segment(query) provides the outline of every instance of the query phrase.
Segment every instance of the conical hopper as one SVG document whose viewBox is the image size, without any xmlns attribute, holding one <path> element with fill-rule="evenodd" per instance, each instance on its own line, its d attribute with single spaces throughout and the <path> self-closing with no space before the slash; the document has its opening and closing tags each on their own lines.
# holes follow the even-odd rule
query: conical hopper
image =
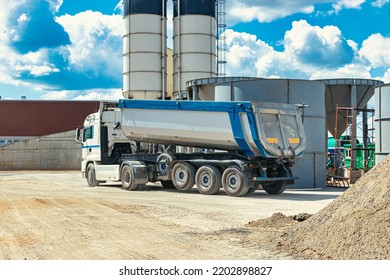
<svg viewBox="0 0 390 280">
<path fill-rule="evenodd" d="M 363 109 L 374 94 L 374 87 L 384 83 L 378 80 L 366 79 L 326 79 L 317 81 L 323 82 L 327 85 L 325 97 L 326 99 L 326 107 L 327 127 L 328 131 L 332 134 L 335 139 L 340 139 L 341 136 L 347 128 L 347 112 L 344 110 L 340 110 L 337 119 L 337 125 L 336 122 L 336 106 L 340 107 L 349 108 L 354 107 L 358 109 Z M 355 95 L 354 91 L 356 91 L 356 99 L 355 101 Z"/>
</svg>

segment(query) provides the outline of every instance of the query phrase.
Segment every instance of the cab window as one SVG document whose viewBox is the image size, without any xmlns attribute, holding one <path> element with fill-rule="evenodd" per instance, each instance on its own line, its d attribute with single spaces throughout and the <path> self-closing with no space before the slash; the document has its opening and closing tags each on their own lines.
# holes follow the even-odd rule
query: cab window
<svg viewBox="0 0 390 280">
<path fill-rule="evenodd" d="M 94 127 L 92 126 L 88 126 L 90 127 L 84 127 L 83 139 L 83 143 L 84 142 L 89 139 L 93 139 L 94 137 Z"/>
</svg>

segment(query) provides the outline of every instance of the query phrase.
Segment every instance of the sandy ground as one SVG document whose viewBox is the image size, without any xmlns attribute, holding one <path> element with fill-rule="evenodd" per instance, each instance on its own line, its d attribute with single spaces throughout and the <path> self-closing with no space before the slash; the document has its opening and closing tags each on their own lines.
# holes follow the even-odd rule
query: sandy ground
<svg viewBox="0 0 390 280">
<path fill-rule="evenodd" d="M 294 255 L 278 250 L 278 239 L 282 233 L 284 226 L 270 227 L 250 227 L 248 223 L 269 217 L 278 212 L 288 215 L 295 215 L 301 213 L 315 213 L 326 206 L 342 193 L 344 189 L 304 190 L 288 190 L 279 196 L 271 196 L 260 190 L 245 197 L 236 198 L 226 196 L 222 191 L 213 197 L 199 194 L 195 188 L 185 193 L 174 190 L 166 190 L 156 185 L 132 192 L 125 191 L 118 185 L 108 185 L 90 188 L 78 172 L 32 172 L 0 172 L 0 259 L 18 259 L 93 260 L 105 259 L 114 260 L 169 260 L 173 259 L 186 260 L 209 259 L 293 259 Z"/>
</svg>

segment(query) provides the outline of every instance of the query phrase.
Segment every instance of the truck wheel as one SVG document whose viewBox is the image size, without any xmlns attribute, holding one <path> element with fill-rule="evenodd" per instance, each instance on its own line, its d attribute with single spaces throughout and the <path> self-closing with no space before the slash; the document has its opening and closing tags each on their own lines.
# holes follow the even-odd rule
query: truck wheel
<svg viewBox="0 0 390 280">
<path fill-rule="evenodd" d="M 287 181 L 276 181 L 276 182 L 265 184 L 263 184 L 263 189 L 269 194 L 273 195 L 277 195 L 283 193 L 287 187 Z M 283 177 L 292 176 L 291 171 L 290 169 L 280 165 L 278 167 L 277 176 L 279 177 Z"/>
<path fill-rule="evenodd" d="M 195 175 L 196 171 L 194 166 L 192 164 L 184 162 L 179 162 L 174 165 L 172 172 L 172 181 L 174 185 L 177 189 L 182 191 L 191 189 L 194 186 L 195 182 Z"/>
<path fill-rule="evenodd" d="M 125 164 L 122 168 L 121 173 L 121 181 L 123 189 L 132 191 L 137 189 L 139 185 L 138 184 L 134 184 L 134 177 L 133 170 L 130 166 L 126 165 Z"/>
<path fill-rule="evenodd" d="M 275 195 L 283 193 L 287 186 L 287 182 L 285 181 L 278 181 L 271 184 L 265 184 L 264 183 L 263 188 L 268 194 Z"/>
<path fill-rule="evenodd" d="M 91 164 L 88 164 L 86 172 L 86 177 L 88 185 L 88 186 L 92 187 L 100 185 L 98 184 L 100 183 L 96 180 L 96 176 L 94 164 L 90 163 Z"/>
<path fill-rule="evenodd" d="M 166 180 L 170 180 L 170 176 L 169 170 L 170 172 L 170 166 L 172 162 L 175 158 L 174 156 L 168 153 L 161 153 L 157 158 L 156 163 L 157 161 L 158 167 L 158 175 L 160 179 Z"/>
<path fill-rule="evenodd" d="M 218 193 L 221 187 L 221 174 L 220 170 L 216 167 L 214 166 L 207 165 L 200 167 L 196 173 L 195 180 L 198 191 L 202 194 L 208 195 L 212 195 Z"/>
<path fill-rule="evenodd" d="M 222 177 L 222 185 L 224 190 L 227 195 L 232 196 L 238 197 L 239 196 L 243 196 L 247 194 L 249 190 L 248 185 L 248 180 L 247 178 L 239 168 L 235 166 L 231 166 L 224 171 Z"/>
<path fill-rule="evenodd" d="M 171 189 L 175 188 L 175 187 L 172 181 L 171 180 L 163 181 L 164 180 L 160 181 L 160 182 L 163 187 L 163 188 L 167 189 Z"/>
<path fill-rule="evenodd" d="M 260 185 L 261 184 L 256 183 L 254 187 L 253 188 L 249 188 L 248 193 L 248 194 L 253 193 L 259 189 Z"/>
</svg>

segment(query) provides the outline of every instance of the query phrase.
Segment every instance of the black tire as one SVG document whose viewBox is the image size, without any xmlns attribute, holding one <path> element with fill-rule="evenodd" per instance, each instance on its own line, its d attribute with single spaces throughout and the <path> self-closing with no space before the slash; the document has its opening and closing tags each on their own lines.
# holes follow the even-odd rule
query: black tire
<svg viewBox="0 0 390 280">
<path fill-rule="evenodd" d="M 248 193 L 248 194 L 253 193 L 259 189 L 260 185 L 261 184 L 256 183 L 254 187 L 253 188 L 249 188 Z"/>
<path fill-rule="evenodd" d="M 162 188 L 169 189 L 174 189 L 175 187 L 172 181 L 170 180 L 166 180 L 168 181 L 160 181 L 162 186 L 164 187 Z"/>
<path fill-rule="evenodd" d="M 125 165 L 122 167 L 121 174 L 121 178 L 122 188 L 126 190 L 131 190 L 129 191 L 137 190 L 139 186 L 138 184 L 134 184 L 134 177 L 133 170 L 129 165 Z"/>
<path fill-rule="evenodd" d="M 96 175 L 95 168 L 93 163 L 89 163 L 86 170 L 86 177 L 88 185 L 88 186 L 92 187 L 100 185 L 99 184 L 99 183 L 96 179 Z"/>
<path fill-rule="evenodd" d="M 223 173 L 222 178 L 222 185 L 224 190 L 227 195 L 236 197 L 243 196 L 247 194 L 249 190 L 248 185 L 248 179 L 239 168 L 235 166 L 231 166 L 226 169 Z"/>
<path fill-rule="evenodd" d="M 168 153 L 161 153 L 157 158 L 156 163 L 157 161 L 158 166 L 158 170 L 160 178 L 163 179 L 167 180 L 170 179 L 170 166 L 173 160 L 175 159 L 174 156 Z"/>
<path fill-rule="evenodd" d="M 185 162 L 178 162 L 173 167 L 171 175 L 172 181 L 175 187 L 179 190 L 183 191 L 191 189 L 194 186 L 195 182 L 195 175 L 196 171 L 194 166 L 192 164 Z"/>
<path fill-rule="evenodd" d="M 287 181 L 276 181 L 276 182 L 265 184 L 263 184 L 263 189 L 269 194 L 273 195 L 277 195 L 283 193 L 287 187 Z M 281 165 L 278 166 L 277 175 L 275 176 L 282 177 L 292 176 L 291 171 L 290 169 Z"/>
<path fill-rule="evenodd" d="M 196 173 L 195 180 L 196 185 L 198 190 L 201 194 L 208 195 L 212 195 L 218 193 L 221 187 L 221 173 L 219 169 L 217 167 L 209 165 L 205 165 L 205 166 L 200 167 Z"/>
<path fill-rule="evenodd" d="M 263 189 L 269 194 L 273 195 L 277 195 L 283 193 L 287 187 L 287 182 L 285 181 L 278 181 L 271 184 L 265 184 L 263 185 Z"/>
</svg>

